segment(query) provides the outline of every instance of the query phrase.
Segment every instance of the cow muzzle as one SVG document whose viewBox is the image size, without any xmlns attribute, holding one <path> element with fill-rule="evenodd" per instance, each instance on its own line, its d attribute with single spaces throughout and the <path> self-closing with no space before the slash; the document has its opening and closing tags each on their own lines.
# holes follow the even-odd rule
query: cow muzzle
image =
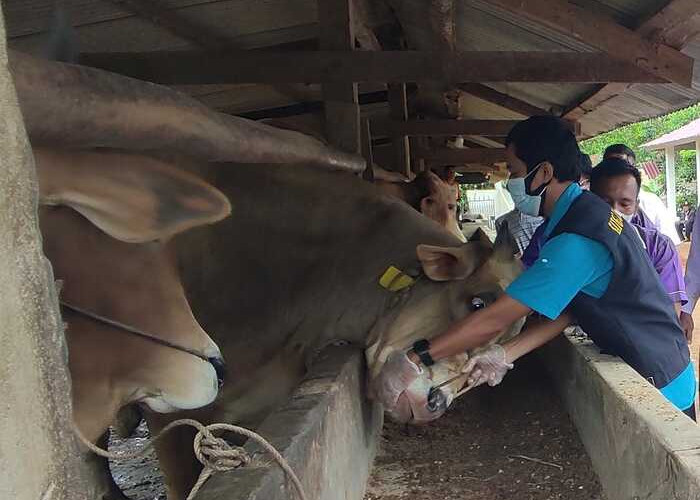
<svg viewBox="0 0 700 500">
<path fill-rule="evenodd" d="M 213 367 L 216 373 L 218 384 L 218 388 L 221 389 L 224 383 L 227 374 L 226 365 L 223 357 L 219 356 L 215 357 L 209 357 L 208 361 Z"/>
<path fill-rule="evenodd" d="M 442 416 L 450 405 L 453 399 L 449 388 L 444 389 L 440 387 L 436 387 L 429 376 L 423 375 L 414 381 L 400 396 L 394 409 L 388 412 L 388 416 L 397 422 L 418 425 L 428 423 Z"/>
</svg>

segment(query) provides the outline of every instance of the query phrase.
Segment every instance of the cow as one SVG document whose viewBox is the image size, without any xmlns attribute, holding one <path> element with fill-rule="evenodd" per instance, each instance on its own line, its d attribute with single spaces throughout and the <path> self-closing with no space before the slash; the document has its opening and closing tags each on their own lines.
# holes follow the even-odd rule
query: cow
<svg viewBox="0 0 700 500">
<path fill-rule="evenodd" d="M 370 373 L 375 375 L 391 350 L 408 348 L 414 339 L 436 335 L 453 321 L 496 299 L 521 268 L 510 251 L 500 252 L 481 239 L 464 243 L 395 197 L 384 195 L 375 186 L 350 176 L 299 166 L 294 169 L 238 165 L 234 168 L 218 168 L 211 181 L 235 203 L 236 216 L 214 225 L 195 229 L 176 238 L 183 282 L 196 315 L 221 348 L 231 365 L 230 378 L 217 401 L 202 409 L 170 416 L 147 414 L 150 429 L 155 433 L 174 417 L 188 416 L 204 422 L 230 422 L 254 428 L 270 411 L 287 398 L 304 375 L 316 352 L 335 340 L 345 340 L 367 350 Z M 200 470 L 191 455 L 192 432 L 176 430 L 156 445 L 171 500 L 184 498 Z M 436 365 L 427 383 L 432 387 L 447 382 L 432 398 L 437 410 L 421 422 L 438 417 L 464 384 L 466 378 L 458 371 L 466 360 L 466 354 Z M 429 391 L 427 386 L 413 396 L 414 405 L 426 407 Z M 399 281 L 410 285 L 399 290 L 390 275 L 392 268 L 400 271 Z M 506 338 L 519 331 L 519 324 L 502 333 Z"/>
<path fill-rule="evenodd" d="M 437 222 L 464 243 L 466 239 L 459 226 L 457 219 L 457 186 L 449 184 L 431 171 L 420 172 L 411 182 L 399 182 L 380 180 L 374 181 L 383 192 L 398 197 L 429 218 Z"/>
<path fill-rule="evenodd" d="M 75 424 L 84 437 L 93 443 L 101 438 L 121 408 L 133 403 L 140 403 L 157 412 L 169 412 L 200 407 L 211 403 L 217 395 L 223 376 L 223 359 L 219 348 L 194 318 L 178 275 L 173 248 L 169 241 L 177 234 L 195 227 L 211 224 L 228 216 L 231 209 L 228 199 L 218 190 L 192 175 L 150 158 L 115 152 L 67 151 L 33 148 L 40 192 L 40 224 L 44 250 L 62 287 L 60 293 L 63 317 L 67 324 L 66 334 L 72 383 L 73 415 Z M 107 463 L 99 459 L 93 462 L 99 483 L 98 498 L 109 488 L 109 478 L 103 477 Z"/>
</svg>

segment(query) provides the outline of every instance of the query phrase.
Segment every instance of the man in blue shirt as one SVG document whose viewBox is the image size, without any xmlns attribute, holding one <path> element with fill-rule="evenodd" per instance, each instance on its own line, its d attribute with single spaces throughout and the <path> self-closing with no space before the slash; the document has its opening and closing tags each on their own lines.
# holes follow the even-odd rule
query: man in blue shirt
<svg viewBox="0 0 700 500">
<path fill-rule="evenodd" d="M 521 333 L 521 342 L 531 349 L 544 344 L 574 319 L 604 352 L 619 356 L 664 394 L 675 406 L 694 418 L 695 379 L 685 338 L 671 304 L 633 229 L 601 199 L 580 188 L 579 149 L 574 136 L 561 120 L 550 116 L 537 116 L 515 125 L 505 142 L 509 171 L 523 180 L 526 197 L 539 197 L 539 212 L 548 219 L 543 233 L 544 243 L 537 261 L 508 287 L 503 295 L 492 304 L 456 322 L 446 332 L 428 341 L 422 338 L 406 353 L 398 352 L 389 357 L 375 383 L 375 393 L 389 412 L 399 403 L 404 391 L 422 372 L 421 365 L 430 366 L 434 361 L 486 344 L 511 324 L 534 311 L 550 319 L 546 325 Z M 482 358 L 474 357 L 468 367 L 472 386 L 485 382 L 495 386 L 512 366 L 512 360 L 501 346 L 493 346 Z M 525 199 L 523 206 L 533 205 Z"/>
</svg>

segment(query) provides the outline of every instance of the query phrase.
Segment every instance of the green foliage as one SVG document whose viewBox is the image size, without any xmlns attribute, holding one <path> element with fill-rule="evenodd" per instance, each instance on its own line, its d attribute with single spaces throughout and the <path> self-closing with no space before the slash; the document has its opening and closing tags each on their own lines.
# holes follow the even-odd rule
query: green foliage
<svg viewBox="0 0 700 500">
<path fill-rule="evenodd" d="M 665 195 L 665 188 L 664 155 L 663 151 L 651 151 L 639 146 L 669 132 L 675 130 L 700 117 L 700 103 L 684 109 L 656 118 L 624 126 L 581 142 L 581 149 L 586 153 L 592 155 L 601 155 L 608 145 L 619 143 L 625 144 L 635 152 L 638 163 L 651 160 L 655 161 L 662 171 L 656 179 L 645 181 L 644 188 L 661 196 Z M 694 151 L 680 151 L 676 153 L 676 176 L 677 204 L 678 208 L 685 202 L 697 207 L 695 155 Z"/>
</svg>

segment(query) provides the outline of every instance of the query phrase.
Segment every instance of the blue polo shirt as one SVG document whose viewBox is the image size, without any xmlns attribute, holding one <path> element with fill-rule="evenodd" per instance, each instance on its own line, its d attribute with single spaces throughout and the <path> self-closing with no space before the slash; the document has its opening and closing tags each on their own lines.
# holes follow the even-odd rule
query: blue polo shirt
<svg viewBox="0 0 700 500">
<path fill-rule="evenodd" d="M 572 183 L 562 194 L 555 204 L 552 214 L 546 225 L 542 238 L 544 242 L 537 260 L 526 270 L 505 290 L 506 294 L 535 311 L 553 320 L 559 316 L 579 292 L 598 298 L 604 295 L 611 281 L 614 263 L 609 250 L 601 243 L 577 234 L 563 233 L 549 240 L 549 236 L 568 210 L 573 202 L 583 192 L 578 184 Z M 696 384 L 693 366 L 691 362 L 686 369 L 666 386 L 660 389 L 661 393 L 680 410 L 687 410 L 694 402 L 696 391 Z"/>
<path fill-rule="evenodd" d="M 573 202 L 583 192 L 578 184 L 572 183 L 562 194 L 555 204 L 552 214 L 546 224 L 543 236 L 544 243 L 537 260 L 506 289 L 506 294 L 535 311 L 553 320 L 558 317 L 580 291 L 598 299 L 605 293 L 612 277 L 613 259 L 607 248 L 601 243 L 577 234 L 564 233 L 548 240 L 550 234 L 567 212 Z"/>
</svg>

